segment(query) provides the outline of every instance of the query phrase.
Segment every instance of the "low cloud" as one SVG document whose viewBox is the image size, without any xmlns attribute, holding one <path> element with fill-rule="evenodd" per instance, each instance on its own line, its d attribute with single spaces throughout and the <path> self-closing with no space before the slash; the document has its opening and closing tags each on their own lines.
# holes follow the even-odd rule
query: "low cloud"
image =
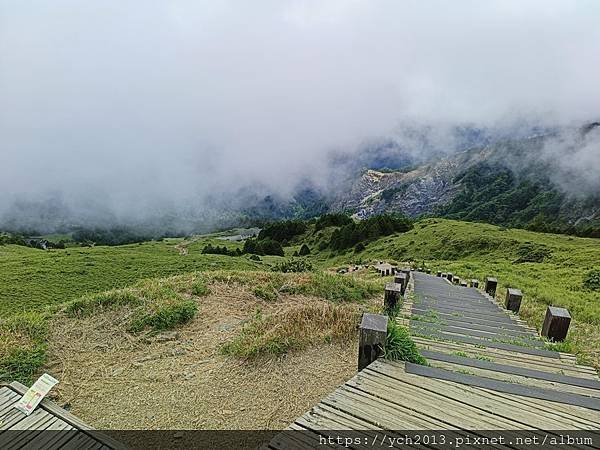
<svg viewBox="0 0 600 450">
<path fill-rule="evenodd" d="M 544 145 L 539 158 L 546 162 L 551 169 L 548 174 L 549 178 L 555 182 L 558 187 L 573 197 L 583 197 L 592 195 L 600 196 L 600 178 L 598 171 L 600 164 L 600 123 L 587 129 L 583 128 L 564 130 L 557 136 L 547 141 Z"/>
<path fill-rule="evenodd" d="M 108 0 L 94 4 L 72 0 L 17 2 L 0 1 L 0 215 L 14 210 L 14 203 L 56 199 L 70 214 L 92 220 L 132 221 L 190 209 L 199 220 L 208 218 L 222 199 L 243 199 L 246 186 L 287 196 L 307 177 L 322 186 L 330 185 L 328 163 L 331 154 L 352 156 L 373 142 L 388 141 L 417 158 L 434 148 L 450 151 L 458 146 L 449 130 L 464 123 L 485 129 L 507 129 L 521 122 L 551 126 L 578 123 L 597 117 L 600 94 L 599 4 L 595 1 L 509 0 L 443 2 L 439 1 L 228 1 L 218 2 L 177 0 L 170 2 Z M 590 169 L 598 154 L 595 140 L 577 150 L 564 164 L 563 186 L 580 177 L 591 190 L 598 188 Z M 404 133 L 408 129 L 430 130 L 425 147 Z M 562 150 L 548 148 L 548 156 Z"/>
</svg>

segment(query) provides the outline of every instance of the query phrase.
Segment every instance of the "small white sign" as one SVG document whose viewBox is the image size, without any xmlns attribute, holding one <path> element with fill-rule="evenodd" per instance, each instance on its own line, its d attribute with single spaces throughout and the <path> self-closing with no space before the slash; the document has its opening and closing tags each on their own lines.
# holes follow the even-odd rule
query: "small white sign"
<svg viewBox="0 0 600 450">
<path fill-rule="evenodd" d="M 59 381 L 46 373 L 39 378 L 23 396 L 13 407 L 27 415 L 31 414 L 42 400 L 48 393 Z"/>
</svg>

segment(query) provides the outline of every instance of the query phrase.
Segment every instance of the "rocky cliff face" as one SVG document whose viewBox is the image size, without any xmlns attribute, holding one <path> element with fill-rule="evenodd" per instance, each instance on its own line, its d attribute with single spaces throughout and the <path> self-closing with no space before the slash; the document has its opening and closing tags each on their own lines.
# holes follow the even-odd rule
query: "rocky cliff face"
<svg viewBox="0 0 600 450">
<path fill-rule="evenodd" d="M 532 136 L 528 138 L 506 141 L 455 153 L 433 160 L 410 170 L 398 171 L 364 170 L 349 187 L 337 193 L 330 205 L 331 210 L 352 212 L 359 219 L 386 212 L 398 212 L 413 217 L 429 213 L 465 220 L 479 220 L 508 226 L 525 227 L 542 231 L 577 233 L 593 237 L 600 233 L 600 190 L 597 179 L 575 178 L 571 168 L 583 154 L 588 160 L 594 160 L 589 155 L 595 148 L 600 156 L 600 146 L 595 146 L 597 141 L 583 140 L 577 135 L 575 140 L 567 141 L 561 136 L 548 134 Z M 560 149 L 556 149 L 556 142 L 560 142 Z M 548 153 L 549 147 L 554 153 Z"/>
<path fill-rule="evenodd" d="M 331 205 L 331 209 L 338 211 L 352 211 L 356 217 L 363 218 L 383 212 L 401 212 L 412 217 L 431 212 L 435 207 L 450 202 L 461 185 L 453 180 L 467 168 L 486 158 L 486 149 L 474 152 L 467 151 L 440 159 L 408 171 L 387 171 L 365 170 L 349 189 L 339 193 Z"/>
</svg>

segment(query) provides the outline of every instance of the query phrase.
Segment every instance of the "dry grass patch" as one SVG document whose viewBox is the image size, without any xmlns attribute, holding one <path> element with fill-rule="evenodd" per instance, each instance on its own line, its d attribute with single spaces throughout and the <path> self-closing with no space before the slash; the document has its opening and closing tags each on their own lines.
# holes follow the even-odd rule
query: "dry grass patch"
<svg viewBox="0 0 600 450">
<path fill-rule="evenodd" d="M 48 319 L 56 315 L 77 318 L 95 317 L 101 314 L 117 312 L 119 326 L 126 332 L 133 334 L 145 332 L 153 333 L 176 328 L 191 321 L 203 307 L 206 298 L 214 291 L 223 297 L 223 301 L 232 301 L 232 292 L 239 296 L 243 292 L 245 298 L 253 300 L 249 304 L 260 303 L 262 310 L 268 310 L 266 304 L 271 303 L 276 309 L 291 298 L 299 296 L 329 300 L 337 304 L 363 304 L 381 289 L 379 283 L 367 282 L 354 278 L 316 272 L 304 273 L 281 273 L 258 271 L 216 271 L 212 272 L 197 272 L 160 279 L 141 280 L 129 287 L 88 295 L 45 311 L 41 314 L 29 314 L 16 317 L 7 322 L 0 323 L 2 351 L 0 351 L 0 380 L 17 380 L 28 384 L 46 360 L 45 352 L 48 335 Z M 333 338 L 336 334 L 326 333 L 314 340 L 294 339 L 290 331 L 290 337 L 280 336 L 281 342 L 277 343 L 277 336 L 269 338 L 270 345 L 283 349 L 273 353 L 280 353 L 289 349 L 301 348 L 309 343 Z M 260 325 L 269 327 L 268 323 Z M 300 317 L 289 321 L 300 320 Z"/>
<path fill-rule="evenodd" d="M 280 355 L 293 350 L 300 350 L 312 345 L 350 340 L 355 336 L 361 313 L 360 308 L 355 305 L 339 305 L 315 300 L 314 302 L 294 306 L 271 315 L 265 316 L 260 312 L 249 322 L 235 338 L 222 347 L 222 351 L 226 354 L 247 358 L 262 355 Z"/>
<path fill-rule="evenodd" d="M 336 313 L 323 305 L 329 302 L 306 296 L 282 296 L 277 302 L 266 302 L 254 296 L 250 288 L 219 282 L 210 283 L 211 293 L 199 300 L 201 312 L 174 331 L 133 333 L 126 332 L 124 308 L 103 310 L 89 317 L 60 314 L 53 319 L 50 331 L 49 350 L 49 364 L 44 369 L 62 381 L 53 391 L 59 404 L 68 406 L 72 413 L 100 429 L 279 429 L 286 426 L 356 372 L 356 333 L 352 332 L 337 343 L 327 344 L 325 335 L 317 327 L 327 323 L 318 318 L 326 308 L 332 312 L 335 324 L 330 324 L 329 329 L 342 336 L 347 330 L 337 315 L 364 306 L 356 304 L 330 305 L 339 309 Z M 320 320 L 314 329 L 306 328 L 306 333 L 314 338 L 315 345 L 279 356 L 271 355 L 254 359 L 242 359 L 221 354 L 221 347 L 236 338 L 255 317 L 258 308 L 264 317 L 287 317 L 285 333 L 292 334 L 294 325 L 307 327 L 310 320 Z"/>
</svg>

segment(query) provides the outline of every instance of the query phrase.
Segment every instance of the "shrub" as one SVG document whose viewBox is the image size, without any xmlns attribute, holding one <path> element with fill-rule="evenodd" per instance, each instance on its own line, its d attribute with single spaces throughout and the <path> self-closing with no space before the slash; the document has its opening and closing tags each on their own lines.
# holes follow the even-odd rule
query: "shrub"
<svg viewBox="0 0 600 450">
<path fill-rule="evenodd" d="M 209 242 L 202 250 L 202 254 L 217 254 L 229 256 L 242 256 L 242 251 L 238 248 L 233 249 L 229 249 L 225 246 L 213 246 Z"/>
<path fill-rule="evenodd" d="M 305 256 L 310 255 L 311 251 L 307 244 L 304 243 L 301 247 L 299 251 L 299 256 Z"/>
<path fill-rule="evenodd" d="M 332 235 L 328 246 L 335 250 L 342 250 L 353 247 L 359 243 L 369 242 L 383 236 L 387 236 L 399 232 L 405 232 L 409 230 L 413 227 L 412 222 L 407 218 L 403 216 L 394 214 L 385 214 L 374 216 L 359 222 L 351 222 L 337 230 Z"/>
<path fill-rule="evenodd" d="M 314 268 L 310 262 L 303 259 L 293 259 L 287 260 L 274 265 L 271 271 L 287 273 L 300 272 L 305 272 L 310 271 Z"/>
<path fill-rule="evenodd" d="M 323 215 L 316 221 L 315 226 L 315 231 L 316 231 L 332 226 L 343 226 L 352 223 L 352 219 L 348 215 L 339 213 L 335 213 L 333 214 L 327 214 Z"/>
<path fill-rule="evenodd" d="M 270 285 L 266 285 L 258 286 L 253 289 L 253 294 L 257 297 L 262 299 L 266 301 L 274 301 L 278 299 L 278 294 L 274 286 L 269 284 Z"/>
<path fill-rule="evenodd" d="M 210 294 L 210 290 L 202 280 L 196 280 L 192 285 L 192 294 L 196 296 L 204 296 Z"/>
<path fill-rule="evenodd" d="M 259 255 L 265 255 L 284 256 L 284 251 L 281 243 L 271 239 L 257 240 L 259 239 L 247 239 L 244 244 L 243 253 L 249 253 Z"/>
<path fill-rule="evenodd" d="M 517 252 L 518 257 L 515 263 L 522 263 L 527 262 L 540 263 L 551 256 L 552 252 L 545 246 L 541 244 L 534 244 L 530 242 L 525 242 L 518 247 Z"/>
<path fill-rule="evenodd" d="M 295 220 L 291 220 L 289 221 L 283 221 L 271 223 L 261 230 L 258 236 L 259 241 L 268 239 L 277 241 L 281 243 L 285 241 L 288 241 L 297 236 L 303 233 L 307 230 L 307 225 L 303 221 Z"/>
<path fill-rule="evenodd" d="M 173 304 L 161 305 L 156 308 L 153 312 L 145 314 L 133 320 L 128 329 L 133 332 L 138 332 L 143 330 L 144 328 L 149 327 L 156 331 L 164 330 L 173 328 L 178 325 L 186 322 L 192 319 L 195 315 L 197 311 L 197 303 L 192 300 L 185 300 Z"/>
<path fill-rule="evenodd" d="M 583 285 L 584 289 L 594 291 L 600 291 L 600 270 L 596 269 L 589 271 L 584 277 L 583 281 Z"/>
<path fill-rule="evenodd" d="M 387 337 L 383 351 L 384 357 L 389 360 L 397 360 L 406 361 L 417 364 L 426 365 L 427 363 L 424 357 L 419 352 L 407 329 L 397 324 L 393 318 L 388 321 Z"/>
</svg>

